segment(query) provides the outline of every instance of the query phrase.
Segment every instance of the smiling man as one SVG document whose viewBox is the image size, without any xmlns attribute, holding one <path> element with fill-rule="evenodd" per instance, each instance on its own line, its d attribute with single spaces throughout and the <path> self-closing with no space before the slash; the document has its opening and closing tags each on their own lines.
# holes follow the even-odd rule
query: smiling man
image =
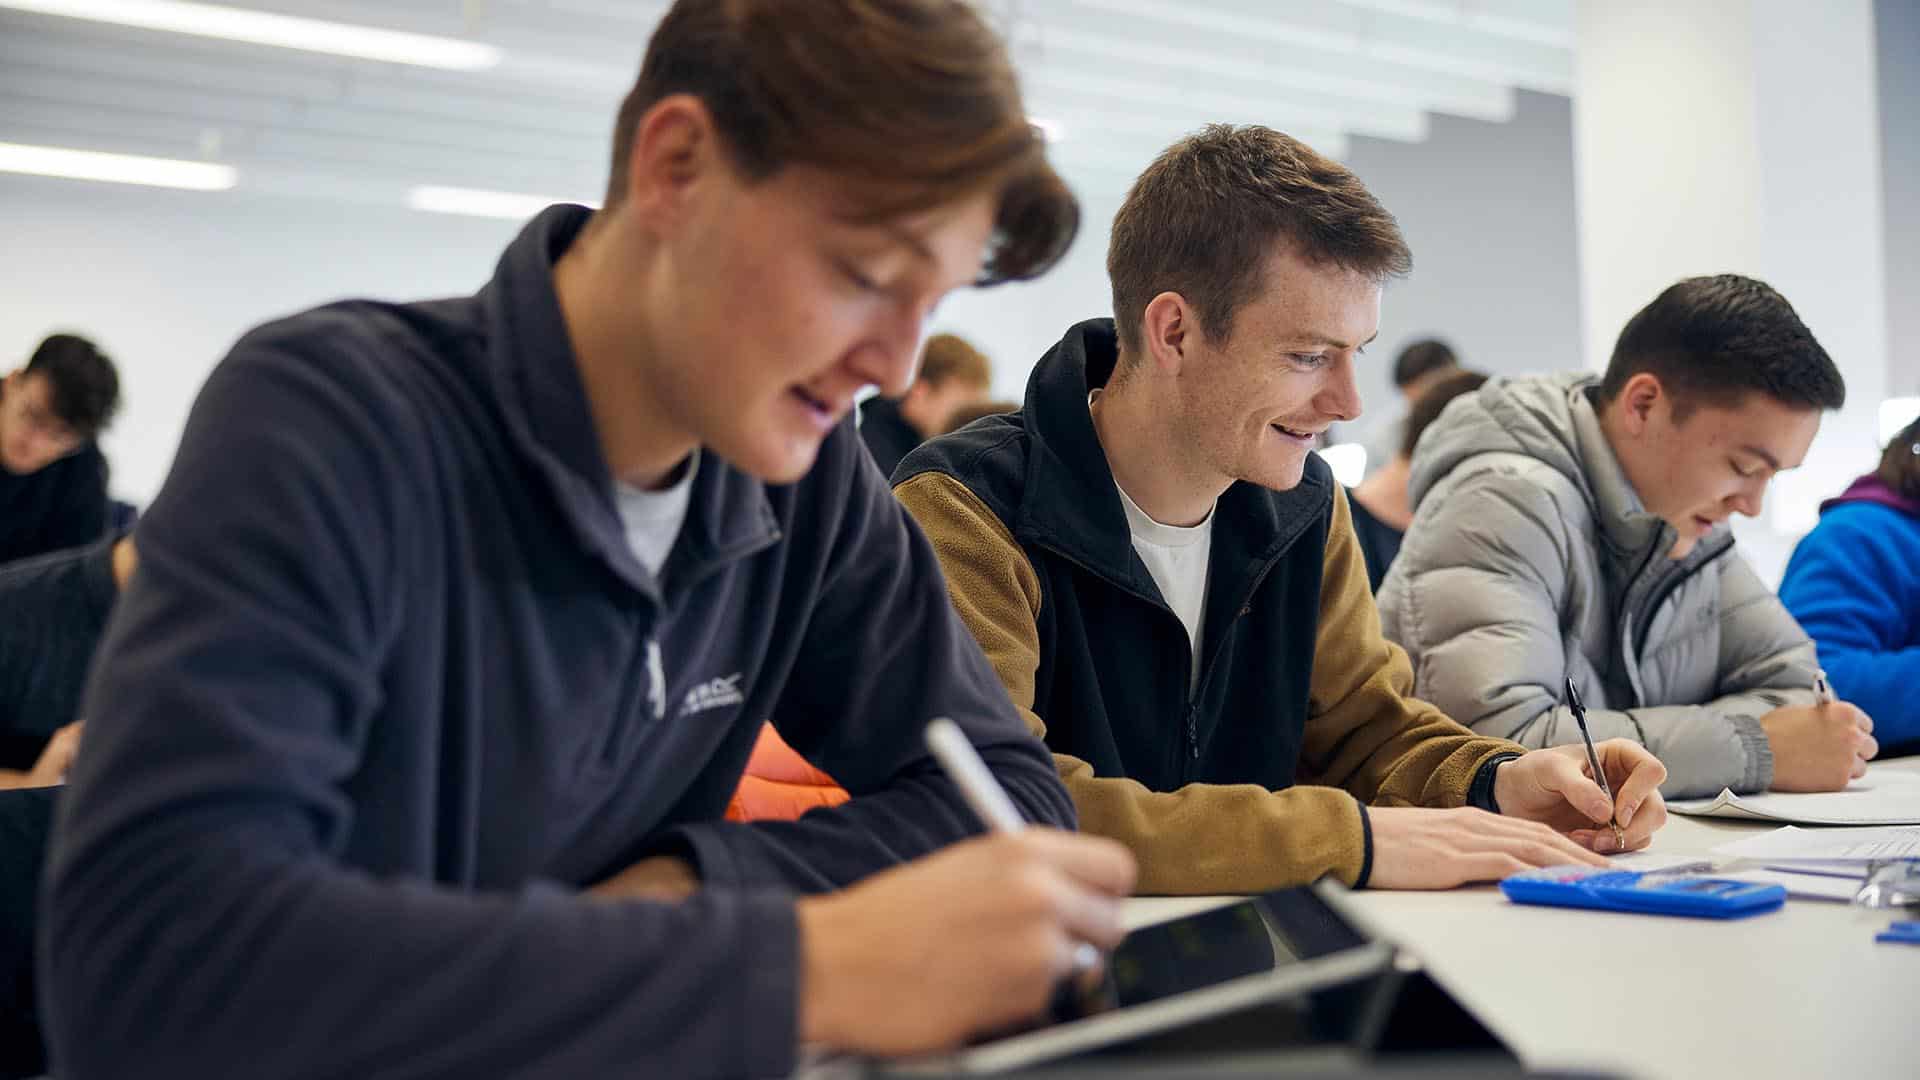
<svg viewBox="0 0 1920 1080">
<path fill-rule="evenodd" d="M 605 209 L 555 206 L 529 221 L 478 295 L 426 303 L 342 302 L 261 327 L 242 338 L 202 389 L 165 487 L 139 529 L 141 565 L 113 618 L 82 707 L 88 733 L 61 809 L 45 879 L 40 959 L 55 1072 L 62 1076 L 787 1076 L 803 1043 L 886 1054 L 933 1050 L 1041 1013 L 1059 979 L 1117 940 L 1133 864 L 1116 843 L 1071 834 L 1072 802 L 948 603 L 935 556 L 868 460 L 848 414 L 859 389 L 904 390 L 926 313 L 950 289 L 1039 275 L 1067 248 L 1078 213 L 1026 118 L 1005 46 L 963 0 L 681 0 L 664 15 L 616 123 Z M 796 822 L 738 825 L 721 819 L 765 718 L 855 797 Z M 963 726 L 1035 829 L 989 839 L 922 744 L 924 721 L 944 714 Z"/>
<path fill-rule="evenodd" d="M 1032 728 L 1045 734 L 1087 831 L 1121 839 L 1137 856 L 1144 893 L 1247 892 L 1312 881 L 1325 874 L 1373 887 L 1445 887 L 1553 863 L 1591 862 L 1617 845 L 1606 821 L 1616 815 L 1636 848 L 1664 821 L 1659 762 L 1624 739 L 1601 744 L 1617 802 L 1610 806 L 1573 751 L 1530 753 L 1507 741 L 1476 736 L 1406 693 L 1412 677 L 1403 653 L 1382 638 L 1344 493 L 1310 446 L 1328 426 L 1360 414 L 1354 368 L 1378 329 L 1383 281 L 1411 267 L 1397 224 L 1350 171 L 1268 128 L 1214 126 L 1169 148 L 1136 181 L 1115 219 L 1108 263 L 1117 318 L 1078 323 L 1035 367 L 1021 411 L 984 420 L 915 450 L 895 473 L 896 493 L 925 528 L 945 568 L 954 601 Z"/>
<path fill-rule="evenodd" d="M 89 340 L 72 334 L 55 334 L 42 341 L 24 367 L 0 379 L 0 563 L 87 544 L 103 535 L 108 524 L 107 465 L 94 439 L 111 421 L 119 406 L 119 382 L 114 365 Z"/>
<path fill-rule="evenodd" d="M 1725 522 L 1734 514 L 1758 515 L 1771 478 L 1803 461 L 1825 411 L 1840 408 L 1846 396 L 1841 374 L 1783 296 L 1761 282 L 1733 274 L 1683 280 L 1664 291 L 1623 328 L 1603 379 L 1580 374 L 1499 380 L 1454 404 L 1424 436 L 1409 484 L 1416 516 L 1378 598 L 1386 630 L 1415 659 L 1418 692 L 1480 732 L 1548 746 L 1576 735 L 1562 686 L 1574 679 L 1596 735 L 1642 741 L 1669 767 L 1668 796 L 1842 788 L 1876 751 L 1869 718 L 1849 704 L 1817 705 L 1815 646 L 1740 557 Z"/>
</svg>

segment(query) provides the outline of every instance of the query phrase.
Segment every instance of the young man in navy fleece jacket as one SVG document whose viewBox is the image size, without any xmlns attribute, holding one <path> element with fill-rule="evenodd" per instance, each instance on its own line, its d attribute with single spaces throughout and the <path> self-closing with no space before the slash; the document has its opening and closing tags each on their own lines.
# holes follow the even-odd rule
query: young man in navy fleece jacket
<svg viewBox="0 0 1920 1080">
<path fill-rule="evenodd" d="M 935 556 L 889 493 L 845 417 L 862 384 L 903 391 L 924 317 L 955 286 L 1037 275 L 1069 242 L 1078 213 L 1027 124 L 1004 46 L 960 0 L 682 2 L 664 16 L 618 123 L 606 210 L 553 207 L 528 224 L 477 296 L 425 304 L 337 303 L 245 336 L 203 388 L 166 487 L 141 523 L 142 564 L 109 628 L 82 709 L 88 735 L 57 822 L 44 893 L 40 972 L 55 1071 L 66 1080 L 137 1075 L 432 1076 L 783 1075 L 801 1042 L 883 1053 L 933 1049 L 1038 1012 L 1087 944 L 1112 945 L 1133 864 L 1117 845 L 1048 829 L 956 844 L 979 826 L 921 746 L 928 717 L 955 717 L 1031 821 L 1070 827 L 1071 802 L 948 600 Z M 855 795 L 850 804 L 788 823 L 742 827 L 719 820 L 766 717 Z"/>
</svg>

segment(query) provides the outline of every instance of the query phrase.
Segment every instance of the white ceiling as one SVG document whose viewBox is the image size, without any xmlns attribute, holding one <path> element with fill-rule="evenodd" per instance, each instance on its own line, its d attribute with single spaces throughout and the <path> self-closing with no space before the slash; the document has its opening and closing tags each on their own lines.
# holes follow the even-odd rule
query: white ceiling
<svg viewBox="0 0 1920 1080">
<path fill-rule="evenodd" d="M 500 65 L 480 72 L 452 72 L 142 30 L 0 8 L 0 141 L 222 162 L 239 168 L 241 189 L 306 197 L 398 204 L 413 185 L 440 184 L 587 200 L 602 187 L 612 113 L 635 73 L 648 33 L 667 4 L 654 0 L 244 0 L 231 6 L 481 41 L 505 50 Z M 1430 111 L 1500 122 L 1511 116 L 1515 87 L 1565 94 L 1572 90 L 1572 0 L 981 0 L 1012 42 L 1032 111 L 1059 132 L 1055 155 L 1079 186 L 1117 192 L 1158 150 L 1180 134 L 1208 121 L 1261 122 L 1286 130 L 1339 157 L 1353 134 L 1417 142 L 1425 136 Z"/>
</svg>

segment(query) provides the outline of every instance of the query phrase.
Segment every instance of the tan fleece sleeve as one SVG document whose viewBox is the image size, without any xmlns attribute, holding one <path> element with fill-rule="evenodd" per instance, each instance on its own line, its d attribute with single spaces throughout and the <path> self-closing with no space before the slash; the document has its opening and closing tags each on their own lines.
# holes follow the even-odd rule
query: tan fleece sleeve
<svg viewBox="0 0 1920 1080">
<path fill-rule="evenodd" d="M 1446 807 L 1465 805 L 1475 773 L 1492 755 L 1525 752 L 1517 743 L 1476 735 L 1425 702 L 1410 697 L 1413 671 L 1404 649 L 1384 638 L 1344 490 L 1336 486 L 1334 514 L 1326 551 L 1310 702 L 1300 773 L 1301 781 L 1342 787 L 1370 805 Z"/>
<path fill-rule="evenodd" d="M 1365 851 L 1360 809 L 1353 796 L 1335 787 L 1299 786 L 1275 793 L 1255 785 L 1189 785 L 1174 792 L 1154 792 L 1130 778 L 1096 776 L 1089 762 L 1067 755 L 1054 755 L 1063 780 L 1075 803 L 1083 832 L 1116 838 L 1134 852 L 1139 864 L 1139 894 L 1249 893 L 1310 882 L 1330 871 L 1351 886 L 1360 876 Z M 1033 711 L 1039 651 L 1037 620 L 1042 601 L 1039 577 L 1005 524 L 958 480 L 944 474 L 922 473 L 896 487 L 895 492 L 926 533 L 940 558 L 956 608 L 977 639 L 1032 731 L 1044 738 L 1045 721 Z"/>
</svg>

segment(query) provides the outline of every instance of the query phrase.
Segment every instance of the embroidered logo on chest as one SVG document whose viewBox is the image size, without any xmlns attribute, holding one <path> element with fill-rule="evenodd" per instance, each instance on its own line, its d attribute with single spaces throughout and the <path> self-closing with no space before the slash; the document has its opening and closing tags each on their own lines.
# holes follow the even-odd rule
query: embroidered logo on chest
<svg viewBox="0 0 1920 1080">
<path fill-rule="evenodd" d="M 685 695 L 679 714 L 685 716 L 718 708 L 743 704 L 744 696 L 738 685 L 744 674 L 737 672 L 728 676 L 714 678 L 691 688 Z"/>
</svg>

